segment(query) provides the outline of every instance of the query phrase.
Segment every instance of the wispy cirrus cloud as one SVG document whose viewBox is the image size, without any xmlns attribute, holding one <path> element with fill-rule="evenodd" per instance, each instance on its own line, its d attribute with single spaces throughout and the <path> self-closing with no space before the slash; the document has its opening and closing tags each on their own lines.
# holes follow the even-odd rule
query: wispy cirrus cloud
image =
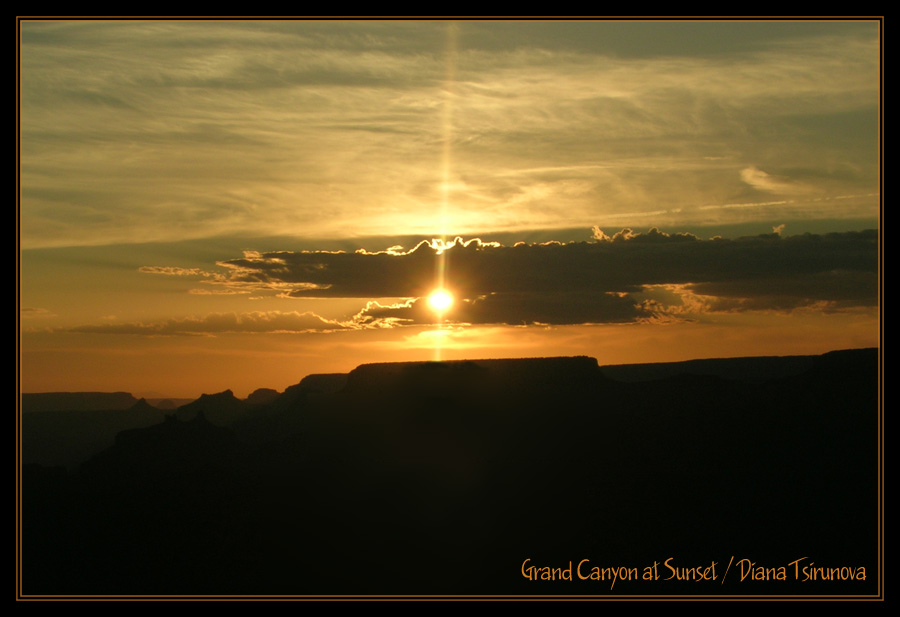
<svg viewBox="0 0 900 617">
<path fill-rule="evenodd" d="M 193 288 L 188 290 L 188 294 L 199 295 L 243 295 L 252 293 L 251 291 L 238 289 L 215 289 Z"/>
<path fill-rule="evenodd" d="M 167 266 L 141 266 L 138 270 L 143 273 L 167 275 L 170 276 L 197 276 L 210 277 L 215 275 L 209 272 L 204 271 L 198 268 L 186 268 Z"/>
<path fill-rule="evenodd" d="M 346 325 L 323 318 L 313 313 L 269 311 L 268 312 L 216 313 L 203 316 L 144 323 L 137 322 L 100 324 L 77 326 L 66 330 L 70 332 L 101 334 L 126 334 L 148 336 L 202 335 L 211 335 L 231 333 L 303 333 L 329 331 L 348 329 Z"/>
<path fill-rule="evenodd" d="M 20 317 L 23 319 L 32 319 L 56 317 L 55 313 L 47 309 L 38 307 L 21 307 L 19 310 Z"/>
<path fill-rule="evenodd" d="M 635 213 L 654 213 L 654 225 L 739 220 L 748 213 L 732 210 L 698 211 L 696 206 L 752 202 L 756 191 L 796 195 L 798 187 L 813 187 L 820 196 L 856 195 L 854 200 L 826 203 L 830 218 L 876 216 L 879 47 L 877 23 L 795 23 L 763 26 L 753 23 L 462 23 L 455 26 L 456 55 L 449 54 L 452 25 L 445 22 L 23 22 L 22 26 L 22 239 L 27 247 L 185 239 L 240 234 L 340 237 L 349 222 L 372 235 L 442 233 L 434 206 L 447 197 L 444 218 L 456 234 L 596 224 L 635 225 Z M 823 210 L 797 203 L 797 218 L 823 217 Z M 448 80 L 448 59 L 453 58 L 455 79 Z M 635 37 L 646 39 L 641 51 L 634 49 Z"/>
<path fill-rule="evenodd" d="M 753 166 L 741 170 L 741 179 L 746 183 L 756 189 L 766 192 L 791 195 L 816 193 L 815 188 L 804 183 L 783 178 L 777 178 Z"/>
</svg>

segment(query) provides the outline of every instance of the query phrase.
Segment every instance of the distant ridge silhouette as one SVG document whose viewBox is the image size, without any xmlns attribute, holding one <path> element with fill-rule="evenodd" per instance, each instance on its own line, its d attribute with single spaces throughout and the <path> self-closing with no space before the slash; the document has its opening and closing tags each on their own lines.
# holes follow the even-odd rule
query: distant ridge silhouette
<svg viewBox="0 0 900 617">
<path fill-rule="evenodd" d="M 46 393 L 22 393 L 22 410 L 25 412 L 71 410 L 79 411 L 118 410 L 127 409 L 138 401 L 130 393 L 122 392 L 105 393 L 101 392 L 50 392 Z"/>
<path fill-rule="evenodd" d="M 220 393 L 212 394 L 204 394 L 193 402 L 179 407 L 175 415 L 181 420 L 189 420 L 201 413 L 212 423 L 219 426 L 229 426 L 248 411 L 250 407 L 247 403 L 236 398 L 230 389 Z"/>
<path fill-rule="evenodd" d="M 281 395 L 275 390 L 267 388 L 259 388 L 251 393 L 245 400 L 245 402 L 251 405 L 264 405 L 272 402 Z"/>
<path fill-rule="evenodd" d="M 335 374 L 315 374 L 307 376 L 295 387 L 307 392 L 324 394 L 328 394 L 340 391 L 347 385 L 348 375 L 343 373 Z"/>
<path fill-rule="evenodd" d="M 809 359 L 727 360 L 685 364 L 687 369 L 633 382 L 613 379 L 591 357 L 376 364 L 361 365 L 345 376 L 311 376 L 258 406 L 236 399 L 230 391 L 204 396 L 154 425 L 121 432 L 113 444 L 70 474 L 34 464 L 23 470 L 23 585 L 28 594 L 600 594 L 856 595 L 873 593 L 877 582 L 877 349 L 832 352 Z M 530 580 L 522 575 L 522 562 L 563 568 L 586 558 L 595 565 L 642 567 L 671 558 L 684 568 L 717 562 L 719 576 L 731 557 L 774 568 L 804 557 L 819 566 L 864 568 L 866 580 L 744 580 L 732 571 L 727 581 L 609 581 Z"/>
</svg>

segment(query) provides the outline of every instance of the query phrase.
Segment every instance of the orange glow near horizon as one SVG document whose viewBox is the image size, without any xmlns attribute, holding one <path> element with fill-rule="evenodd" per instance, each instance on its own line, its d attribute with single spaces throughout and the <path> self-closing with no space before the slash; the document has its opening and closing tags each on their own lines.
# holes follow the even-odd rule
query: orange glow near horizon
<svg viewBox="0 0 900 617">
<path fill-rule="evenodd" d="M 589 355 L 603 365 L 684 361 L 703 358 L 819 354 L 835 350 L 878 346 L 878 311 L 870 310 L 859 313 L 805 313 L 786 318 L 781 313 L 718 314 L 715 321 L 675 322 L 665 325 L 639 323 L 633 324 L 508 327 L 495 325 L 388 328 L 302 334 L 245 334 L 227 333 L 206 337 L 129 337 L 130 346 L 124 349 L 114 336 L 86 340 L 82 333 L 24 332 L 21 392 L 126 391 L 138 396 L 190 398 L 231 389 L 241 399 L 262 386 L 282 391 L 310 374 L 345 373 L 362 364 L 384 362 L 412 362 L 433 359 L 438 348 L 443 360 Z"/>
</svg>

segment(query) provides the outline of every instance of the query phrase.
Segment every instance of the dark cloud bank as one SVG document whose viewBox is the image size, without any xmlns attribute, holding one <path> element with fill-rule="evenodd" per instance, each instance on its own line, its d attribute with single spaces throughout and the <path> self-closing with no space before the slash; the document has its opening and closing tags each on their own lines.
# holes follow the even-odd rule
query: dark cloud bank
<svg viewBox="0 0 900 617">
<path fill-rule="evenodd" d="M 757 308 L 783 309 L 824 302 L 842 306 L 871 306 L 877 302 L 877 237 L 874 231 L 783 237 L 776 234 L 742 238 L 703 240 L 688 234 L 667 234 L 654 229 L 642 234 L 624 230 L 611 237 L 596 231 L 602 240 L 584 243 L 501 246 L 476 240 L 465 242 L 459 239 L 443 252 L 434 244 L 422 243 L 408 252 L 394 251 L 377 253 L 278 252 L 254 254 L 220 263 L 232 270 L 223 285 L 296 286 L 284 293 L 292 297 L 424 297 L 433 289 L 438 261 L 443 260 L 447 284 L 462 301 L 450 320 L 481 323 L 514 323 L 529 322 L 568 323 L 626 321 L 644 316 L 648 312 L 636 303 L 633 296 L 651 286 L 679 285 L 696 294 L 716 297 L 721 303 L 744 304 Z M 382 307 L 368 307 L 363 314 L 373 318 L 403 315 L 416 321 L 434 319 L 414 303 L 390 311 Z"/>
<path fill-rule="evenodd" d="M 654 229 L 642 234 L 627 228 L 611 236 L 596 228 L 591 242 L 501 245 L 480 240 L 424 241 L 409 250 L 396 246 L 381 252 L 278 251 L 261 253 L 247 250 L 243 257 L 219 262 L 225 274 L 197 273 L 213 289 L 276 294 L 284 298 L 364 298 L 369 300 L 357 315 L 344 322 L 321 319 L 312 314 L 293 314 L 293 320 L 304 322 L 292 328 L 289 318 L 259 317 L 246 320 L 252 331 L 269 330 L 277 324 L 281 330 L 330 330 L 435 323 L 436 317 L 424 300 L 436 286 L 437 274 L 443 268 L 446 284 L 456 297 L 455 305 L 444 317 L 444 322 L 478 324 L 552 324 L 619 323 L 649 320 L 668 312 L 683 317 L 696 311 L 789 310 L 808 307 L 829 312 L 877 305 L 877 234 L 876 230 L 784 237 L 776 233 L 749 237 L 702 240 L 692 234 L 670 234 Z M 240 319 L 203 321 L 203 332 L 221 331 L 219 326 L 248 331 Z M 182 329 L 171 323 L 165 327 L 145 327 L 144 332 L 167 333 Z M 396 304 L 380 305 L 376 298 L 405 298 Z M 152 268 L 142 268 L 143 272 L 164 273 Z"/>
</svg>

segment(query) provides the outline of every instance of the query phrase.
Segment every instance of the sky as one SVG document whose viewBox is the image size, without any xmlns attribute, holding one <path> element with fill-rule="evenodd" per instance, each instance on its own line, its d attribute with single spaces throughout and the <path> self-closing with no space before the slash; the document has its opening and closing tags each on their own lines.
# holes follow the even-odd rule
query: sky
<svg viewBox="0 0 900 617">
<path fill-rule="evenodd" d="M 367 362 L 587 355 L 604 364 L 687 360 L 692 358 L 806 354 L 879 345 L 880 111 L 880 23 L 875 20 L 839 21 L 113 21 L 19 20 L 19 314 L 21 391 L 128 391 L 138 396 L 190 397 L 231 389 L 240 397 L 262 387 L 281 390 L 311 373 L 345 372 Z M 427 302 L 434 289 L 446 289 L 453 303 L 439 310 Z"/>
</svg>

